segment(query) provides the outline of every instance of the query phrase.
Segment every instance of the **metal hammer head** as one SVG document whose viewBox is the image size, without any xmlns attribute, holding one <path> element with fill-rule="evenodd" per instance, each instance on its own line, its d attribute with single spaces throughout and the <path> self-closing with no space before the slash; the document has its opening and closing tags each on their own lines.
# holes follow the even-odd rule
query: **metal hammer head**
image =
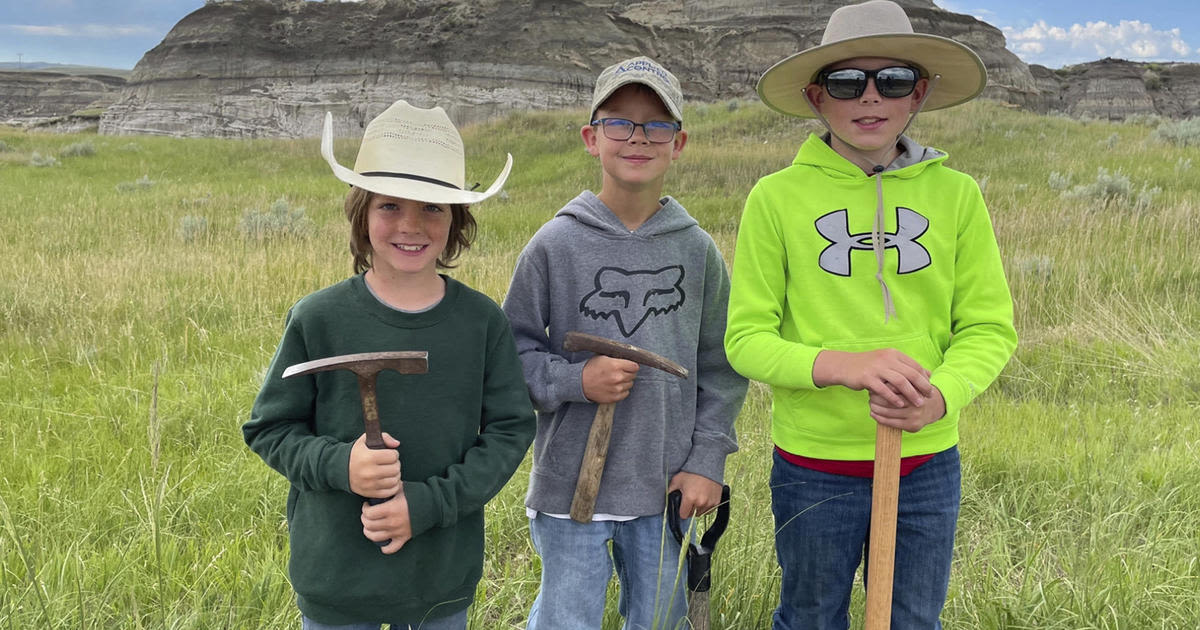
<svg viewBox="0 0 1200 630">
<path fill-rule="evenodd" d="M 376 381 L 379 371 L 390 369 L 403 374 L 423 374 L 428 372 L 428 353 L 424 351 L 389 351 L 341 355 L 319 359 L 289 366 L 282 374 L 283 378 L 304 374 L 342 369 L 348 370 L 357 374 L 364 416 L 365 442 L 368 447 L 374 449 L 385 448 L 385 443 L 382 437 L 376 398 Z"/>
<path fill-rule="evenodd" d="M 587 351 L 606 356 L 628 360 L 664 371 L 682 378 L 687 378 L 689 372 L 685 367 L 660 355 L 632 345 L 585 333 L 573 331 L 566 333 L 562 347 L 568 352 Z"/>
<path fill-rule="evenodd" d="M 405 374 L 422 374 L 428 372 L 428 353 L 424 351 L 389 351 L 341 355 L 314 360 L 290 366 L 283 372 L 282 377 L 287 378 L 291 376 L 341 369 L 349 370 L 361 376 L 373 375 L 384 369 L 390 369 Z"/>
</svg>

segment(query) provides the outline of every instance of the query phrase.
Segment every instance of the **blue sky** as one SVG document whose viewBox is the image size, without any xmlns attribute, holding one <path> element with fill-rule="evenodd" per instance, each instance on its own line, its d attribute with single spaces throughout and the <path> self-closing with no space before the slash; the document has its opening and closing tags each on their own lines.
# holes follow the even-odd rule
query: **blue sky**
<svg viewBox="0 0 1200 630">
<path fill-rule="evenodd" d="M 936 4 L 951 11 L 973 15 L 1004 31 L 1009 49 L 1024 61 L 1054 68 L 1110 56 L 1133 60 L 1200 62 L 1200 12 L 1194 0 L 935 0 Z M 54 62 L 131 69 L 146 51 L 158 44 L 175 23 L 204 4 L 204 0 L 0 0 L 0 62 Z"/>
<path fill-rule="evenodd" d="M 934 0 L 939 7 L 958 13 L 972 15 L 1002 30 L 1007 40 L 1007 48 L 1028 63 L 1035 63 L 1053 68 L 1110 57 L 1141 61 L 1183 61 L 1200 63 L 1200 9 L 1194 0 Z"/>
</svg>

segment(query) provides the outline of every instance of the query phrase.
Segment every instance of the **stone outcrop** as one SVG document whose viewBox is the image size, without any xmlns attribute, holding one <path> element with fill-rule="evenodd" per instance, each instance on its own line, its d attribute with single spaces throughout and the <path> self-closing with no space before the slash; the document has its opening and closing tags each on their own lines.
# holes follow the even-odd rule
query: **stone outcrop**
<svg viewBox="0 0 1200 630">
<path fill-rule="evenodd" d="M 1174 118 L 1200 117 L 1200 64 L 1170 63 L 1139 63 L 1107 58 L 1099 61 L 1072 66 L 1056 71 L 1035 65 L 1031 67 L 1039 95 L 1029 106 L 1038 112 L 1062 112 L 1075 117 L 1121 120 L 1134 115 L 1157 115 Z"/>
<path fill-rule="evenodd" d="M 146 53 L 122 86 L 118 77 L 50 77 L 45 73 L 0 73 L 0 119 L 40 119 L 107 105 L 99 124 L 101 133 L 242 137 L 310 137 L 318 134 L 325 111 L 334 111 L 338 136 L 358 135 L 368 119 L 401 97 L 419 106 L 443 105 L 458 124 L 471 122 L 517 110 L 582 107 L 589 102 L 593 79 L 605 65 L 642 53 L 660 60 L 680 77 L 689 102 L 754 98 L 754 85 L 764 69 L 789 54 L 817 43 L 831 12 L 847 0 L 365 0 L 361 2 L 286 0 L 210 0 L 178 23 L 159 45 Z M 1200 64 L 1140 64 L 1109 59 L 1058 70 L 1026 65 L 1006 49 L 1001 31 L 972 17 L 944 11 L 928 0 L 900 0 L 918 30 L 963 41 L 979 53 L 990 73 L 985 95 L 1038 112 L 1119 119 L 1136 113 L 1183 117 L 1200 115 Z"/>
<path fill-rule="evenodd" d="M 334 111 L 338 135 L 354 135 L 372 116 L 400 97 L 420 106 L 443 105 L 458 124 L 479 120 L 514 110 L 576 107 L 588 104 L 593 80 L 602 68 L 625 57 L 646 54 L 659 60 L 681 77 L 688 100 L 709 101 L 754 97 L 754 85 L 764 69 L 785 56 L 817 42 L 830 13 L 843 3 L 835 0 L 651 0 L 630 3 L 607 0 L 540 0 L 532 3 L 503 0 L 370 0 L 348 3 L 283 0 L 241 0 L 210 3 L 181 20 L 164 40 L 139 61 L 121 98 L 102 117 L 101 132 L 217 136 L 315 136 L 325 111 Z M 988 92 L 1002 98 L 1035 90 L 1028 68 L 1006 49 L 1000 31 L 974 18 L 937 9 L 931 0 L 902 0 L 918 29 L 962 40 L 981 52 L 993 76 Z"/>
<path fill-rule="evenodd" d="M 126 81 L 121 77 L 102 75 L 86 75 L 80 76 L 57 72 L 35 71 L 0 71 L 0 123 L 26 126 L 49 123 L 69 118 L 81 111 L 102 109 L 116 101 Z M 92 127 L 96 124 L 96 115 L 86 117 L 92 119 Z"/>
</svg>

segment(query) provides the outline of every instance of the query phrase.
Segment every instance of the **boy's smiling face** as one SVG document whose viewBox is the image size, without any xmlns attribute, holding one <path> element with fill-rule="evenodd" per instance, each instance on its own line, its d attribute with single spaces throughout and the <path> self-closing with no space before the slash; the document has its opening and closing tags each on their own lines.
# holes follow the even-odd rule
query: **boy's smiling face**
<svg viewBox="0 0 1200 630">
<path fill-rule="evenodd" d="M 588 152 L 600 160 L 603 172 L 603 190 L 615 187 L 630 192 L 645 190 L 655 185 L 661 191 L 666 172 L 673 160 L 679 157 L 687 139 L 686 131 L 680 129 L 672 142 L 654 143 L 647 141 L 643 128 L 638 127 L 627 141 L 615 141 L 606 137 L 600 125 L 585 125 L 580 130 Z M 639 124 L 654 121 L 673 122 L 673 118 L 657 95 L 650 88 L 637 84 L 631 84 L 622 87 L 612 94 L 596 111 L 594 119 L 611 118 L 623 118 Z"/>
<path fill-rule="evenodd" d="M 854 149 L 877 164 L 888 164 L 898 152 L 896 145 L 899 135 L 907 124 L 912 113 L 916 111 L 927 89 L 928 79 L 921 78 L 910 95 L 897 98 L 888 98 L 880 95 L 873 79 L 868 80 L 864 92 L 858 97 L 847 99 L 832 98 L 823 87 L 815 83 L 809 85 L 806 95 L 817 111 L 826 119 L 833 131 L 832 146 L 838 153 L 854 161 Z M 865 70 L 876 70 L 891 66 L 905 66 L 910 64 L 895 59 L 863 57 L 844 60 L 827 66 L 827 70 L 854 68 Z"/>
<path fill-rule="evenodd" d="M 435 204 L 377 194 L 373 194 L 368 205 L 367 216 L 368 233 L 372 250 L 372 267 L 377 275 L 389 278 L 403 276 L 437 276 L 436 263 L 447 245 L 452 219 L 452 211 L 448 204 Z"/>
</svg>

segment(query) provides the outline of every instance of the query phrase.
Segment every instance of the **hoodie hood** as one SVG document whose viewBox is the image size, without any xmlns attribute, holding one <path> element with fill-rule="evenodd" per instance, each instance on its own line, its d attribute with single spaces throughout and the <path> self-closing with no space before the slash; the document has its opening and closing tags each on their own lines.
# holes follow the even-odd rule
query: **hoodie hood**
<svg viewBox="0 0 1200 630">
<path fill-rule="evenodd" d="M 660 209 L 635 230 L 631 232 L 612 211 L 609 207 L 590 191 L 584 191 L 558 211 L 555 216 L 571 217 L 587 226 L 613 236 L 627 237 L 632 234 L 642 237 L 650 237 L 659 236 L 690 228 L 699 225 L 676 200 L 669 196 L 660 199 Z"/>
<path fill-rule="evenodd" d="M 830 176 L 863 179 L 873 176 L 863 172 L 862 168 L 837 153 L 831 146 L 831 134 L 827 131 L 823 136 L 810 135 L 821 142 L 805 142 L 793 161 L 793 165 L 806 165 L 821 168 Z M 949 156 L 940 150 L 923 146 L 908 136 L 903 134 L 896 143 L 902 152 L 884 169 L 883 173 L 907 178 L 916 176 L 928 165 L 942 162 Z"/>
</svg>

